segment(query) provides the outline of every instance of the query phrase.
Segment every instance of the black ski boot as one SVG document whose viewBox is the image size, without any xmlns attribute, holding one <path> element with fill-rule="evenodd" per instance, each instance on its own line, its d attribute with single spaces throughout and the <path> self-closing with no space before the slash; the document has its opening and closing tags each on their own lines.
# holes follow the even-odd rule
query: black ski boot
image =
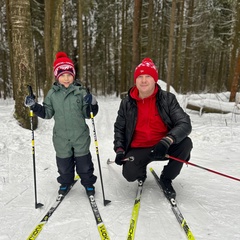
<svg viewBox="0 0 240 240">
<path fill-rule="evenodd" d="M 95 194 L 95 187 L 93 186 L 87 186 L 89 187 L 85 187 L 87 195 L 90 196 L 92 195 L 93 197 Z"/>
<path fill-rule="evenodd" d="M 70 190 L 71 186 L 72 185 L 62 184 L 59 189 L 58 194 L 64 195 Z"/>
<path fill-rule="evenodd" d="M 165 195 L 168 199 L 174 198 L 175 200 L 176 194 L 176 193 L 173 187 L 172 186 L 172 180 L 167 178 L 162 174 L 161 173 L 160 180 L 161 181 L 159 181 Z"/>
</svg>

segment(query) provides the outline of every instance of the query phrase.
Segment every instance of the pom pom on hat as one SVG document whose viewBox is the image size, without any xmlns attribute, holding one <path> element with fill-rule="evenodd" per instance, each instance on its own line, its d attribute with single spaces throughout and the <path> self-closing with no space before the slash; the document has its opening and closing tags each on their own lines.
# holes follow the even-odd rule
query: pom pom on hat
<svg viewBox="0 0 240 240">
<path fill-rule="evenodd" d="M 71 74 L 74 78 L 75 76 L 75 70 L 74 65 L 72 61 L 67 55 L 65 52 L 59 52 L 56 54 L 56 58 L 53 65 L 54 69 L 54 75 L 57 80 L 62 74 L 66 73 Z"/>
<path fill-rule="evenodd" d="M 135 68 L 134 77 L 134 82 L 136 82 L 136 78 L 140 75 L 150 75 L 155 81 L 156 83 L 158 80 L 158 72 L 156 67 L 152 60 L 149 58 L 144 58 L 140 64 Z"/>
</svg>

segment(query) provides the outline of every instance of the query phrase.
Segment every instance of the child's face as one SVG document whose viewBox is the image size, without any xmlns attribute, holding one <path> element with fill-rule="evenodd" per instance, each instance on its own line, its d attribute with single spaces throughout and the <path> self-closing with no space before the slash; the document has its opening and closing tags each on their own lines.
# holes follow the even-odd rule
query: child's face
<svg viewBox="0 0 240 240">
<path fill-rule="evenodd" d="M 74 80 L 73 76 L 71 74 L 65 73 L 66 74 L 62 74 L 58 79 L 59 83 L 63 85 L 64 85 L 65 88 L 68 88 L 70 84 L 72 84 Z"/>
</svg>

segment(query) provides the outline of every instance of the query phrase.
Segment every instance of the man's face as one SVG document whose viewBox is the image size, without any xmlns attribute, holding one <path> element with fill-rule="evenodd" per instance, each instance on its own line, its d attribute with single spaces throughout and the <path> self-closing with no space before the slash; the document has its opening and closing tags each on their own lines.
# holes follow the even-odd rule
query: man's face
<svg viewBox="0 0 240 240">
<path fill-rule="evenodd" d="M 156 84 L 153 78 L 149 75 L 143 74 L 145 75 L 139 75 L 136 79 L 136 86 L 139 91 L 139 97 L 141 98 L 145 98 L 153 94 L 155 88 L 155 84 Z"/>
</svg>

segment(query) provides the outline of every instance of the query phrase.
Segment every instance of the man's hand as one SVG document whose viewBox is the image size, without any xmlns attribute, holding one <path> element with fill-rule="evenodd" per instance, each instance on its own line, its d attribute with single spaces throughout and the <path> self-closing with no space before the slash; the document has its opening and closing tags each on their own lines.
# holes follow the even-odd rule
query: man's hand
<svg viewBox="0 0 240 240">
<path fill-rule="evenodd" d="M 166 155 L 170 146 L 173 142 L 169 137 L 165 137 L 161 139 L 159 143 L 157 143 L 151 152 L 149 157 L 153 160 L 163 160 L 165 159 L 165 155 Z"/>
<path fill-rule="evenodd" d="M 123 163 L 123 161 L 125 157 L 125 151 L 123 149 L 119 148 L 118 150 L 117 148 L 115 162 L 117 165 L 122 165 Z"/>
</svg>

